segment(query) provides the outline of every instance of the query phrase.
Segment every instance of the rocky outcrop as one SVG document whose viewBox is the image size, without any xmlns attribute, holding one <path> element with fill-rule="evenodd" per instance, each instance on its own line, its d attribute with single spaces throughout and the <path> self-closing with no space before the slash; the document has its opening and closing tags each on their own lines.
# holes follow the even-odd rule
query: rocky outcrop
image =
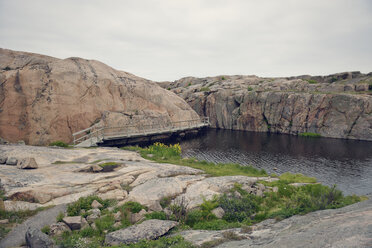
<svg viewBox="0 0 372 248">
<path fill-rule="evenodd" d="M 163 87 L 169 89 L 183 98 L 200 116 L 208 116 L 213 127 L 226 129 L 295 134 L 307 132 L 317 133 L 325 137 L 372 140 L 372 73 L 367 75 L 356 72 L 343 73 L 322 77 L 314 77 L 306 76 L 287 78 L 262 78 L 254 76 L 226 76 L 202 78 L 187 77 L 174 82 L 167 82 L 159 83 Z"/>
<path fill-rule="evenodd" d="M 197 114 L 180 98 L 171 92 L 163 89 L 153 82 L 122 71 L 116 70 L 98 61 L 77 58 L 59 59 L 36 54 L 0 49 L 0 137 L 13 142 L 23 139 L 27 144 L 44 145 L 57 140 L 71 142 L 73 133 L 89 127 L 95 124 L 117 126 L 127 124 L 133 124 L 139 126 L 149 124 L 166 125 L 173 121 L 181 121 L 199 118 Z"/>
</svg>

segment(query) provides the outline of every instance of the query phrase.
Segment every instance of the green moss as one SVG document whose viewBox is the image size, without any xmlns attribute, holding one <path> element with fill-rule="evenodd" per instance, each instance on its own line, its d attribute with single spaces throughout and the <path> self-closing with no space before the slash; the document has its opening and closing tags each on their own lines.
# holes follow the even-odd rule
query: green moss
<svg viewBox="0 0 372 248">
<path fill-rule="evenodd" d="M 321 135 L 317 133 L 305 132 L 303 133 L 299 133 L 298 135 L 302 137 L 304 137 L 317 138 L 321 137 Z"/>
</svg>

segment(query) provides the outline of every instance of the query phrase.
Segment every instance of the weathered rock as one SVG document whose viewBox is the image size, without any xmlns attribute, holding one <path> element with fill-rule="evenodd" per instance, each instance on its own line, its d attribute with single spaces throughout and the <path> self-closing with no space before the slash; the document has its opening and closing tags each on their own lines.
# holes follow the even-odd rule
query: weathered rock
<svg viewBox="0 0 372 248">
<path fill-rule="evenodd" d="M 0 135 L 12 142 L 23 139 L 27 144 L 40 145 L 45 145 L 57 140 L 61 140 L 67 143 L 72 142 L 72 133 L 90 127 L 98 121 L 98 125 L 103 125 L 108 123 L 112 126 L 121 126 L 127 124 L 136 123 L 140 127 L 147 124 L 169 125 L 173 121 L 191 120 L 199 118 L 186 102 L 174 94 L 160 87 L 155 83 L 128 73 L 116 70 L 104 64 L 97 61 L 78 58 L 59 59 L 36 54 L 0 49 L 0 68 L 9 68 L 9 70 L 0 70 L 0 76 L 2 84 L 0 90 L 0 101 L 2 105 L 0 115 Z"/>
<path fill-rule="evenodd" d="M 171 228 L 175 227 L 178 223 L 174 221 L 158 220 L 152 219 L 154 220 L 149 220 L 145 221 L 140 224 L 131 226 L 130 227 L 113 232 L 106 235 L 105 242 L 111 245 L 115 245 L 135 243 L 143 239 L 154 239 L 163 235 L 167 233 Z"/>
<path fill-rule="evenodd" d="M 146 212 L 147 214 L 146 210 L 142 209 L 139 213 L 135 213 L 131 215 L 131 223 L 133 223 L 133 224 L 138 222 L 144 219 Z"/>
<path fill-rule="evenodd" d="M 119 201 L 120 201 L 124 200 L 127 196 L 128 194 L 125 190 L 119 189 L 114 189 L 116 190 L 112 190 L 105 193 L 99 193 L 98 196 L 99 197 L 104 200 L 111 199 L 115 199 Z"/>
<path fill-rule="evenodd" d="M 96 173 L 101 171 L 104 169 L 100 166 L 95 164 L 91 165 L 89 165 L 83 168 L 78 170 L 78 172 L 92 172 Z"/>
<path fill-rule="evenodd" d="M 0 155 L 0 164 L 6 164 L 7 158 L 6 156 Z"/>
<path fill-rule="evenodd" d="M 278 222 L 267 220 L 252 227 L 253 231 L 248 235 L 249 239 L 238 241 L 230 241 L 217 246 L 219 248 L 239 248 L 237 247 L 267 248 L 274 247 L 279 248 L 326 247 L 366 247 L 372 247 L 372 241 L 371 237 L 372 229 L 372 199 L 362 202 L 338 209 L 326 210 L 313 212 L 302 216 L 294 216 Z"/>
<path fill-rule="evenodd" d="M 25 158 L 23 159 L 18 161 L 17 166 L 17 168 L 22 169 L 34 169 L 38 168 L 38 166 L 34 158 Z"/>
<path fill-rule="evenodd" d="M 33 227 L 29 227 L 26 233 L 25 237 L 27 246 L 31 248 L 49 248 L 54 247 L 54 242 L 45 234 L 38 229 L 37 229 Z"/>
<path fill-rule="evenodd" d="M 1 219 L 0 222 L 0 224 L 8 224 L 9 223 L 9 219 Z"/>
<path fill-rule="evenodd" d="M 87 225 L 87 221 L 81 216 L 68 216 L 63 218 L 63 222 L 72 230 L 77 230 L 81 229 Z"/>
<path fill-rule="evenodd" d="M 224 214 L 225 216 L 225 212 L 221 207 L 217 207 L 219 208 L 216 208 L 212 210 L 212 214 L 213 214 L 218 218 L 220 219 L 223 218 Z"/>
<path fill-rule="evenodd" d="M 91 205 L 92 208 L 95 209 L 101 208 L 104 206 L 102 204 L 95 200 L 94 200 Z"/>
<path fill-rule="evenodd" d="M 71 232 L 71 229 L 63 222 L 58 222 L 56 223 L 55 223 L 51 225 L 50 226 L 50 236 L 58 236 L 67 231 L 67 232 Z"/>
<path fill-rule="evenodd" d="M 6 165 L 10 165 L 14 166 L 17 165 L 18 159 L 14 157 L 8 157 L 7 162 L 6 160 Z"/>
<path fill-rule="evenodd" d="M 164 88 L 169 88 L 187 101 L 194 110 L 201 116 L 208 116 L 213 127 L 226 129 L 295 134 L 307 132 L 317 133 L 326 137 L 372 140 L 372 95 L 368 93 L 368 82 L 372 82 L 372 75 L 350 73 L 346 78 L 333 75 L 321 77 L 267 78 L 261 78 L 254 76 L 226 76 L 224 81 L 219 77 L 197 78 L 184 78 L 171 83 L 162 84 Z M 209 92 L 202 92 L 201 88 L 210 88 Z M 306 80 L 315 80 L 319 83 L 310 83 Z M 193 86 L 188 87 L 189 82 Z"/>
<path fill-rule="evenodd" d="M 6 140 L 0 137 L 0 145 L 5 145 L 10 143 Z"/>
</svg>

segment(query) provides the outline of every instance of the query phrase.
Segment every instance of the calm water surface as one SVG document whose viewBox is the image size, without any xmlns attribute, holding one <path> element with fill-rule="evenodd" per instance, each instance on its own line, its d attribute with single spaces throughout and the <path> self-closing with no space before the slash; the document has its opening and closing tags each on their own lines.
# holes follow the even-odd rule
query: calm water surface
<svg viewBox="0 0 372 248">
<path fill-rule="evenodd" d="M 212 162 L 234 162 L 246 165 L 250 164 L 258 168 L 264 168 L 267 172 L 280 174 L 288 171 L 294 173 L 300 173 L 317 178 L 319 182 L 328 185 L 336 184 L 345 194 L 365 194 L 372 193 L 372 142 L 337 139 L 323 138 L 309 138 L 280 134 L 257 133 L 251 132 L 209 129 L 205 134 L 193 139 L 182 141 L 181 144 L 183 156 L 191 157 Z"/>
</svg>

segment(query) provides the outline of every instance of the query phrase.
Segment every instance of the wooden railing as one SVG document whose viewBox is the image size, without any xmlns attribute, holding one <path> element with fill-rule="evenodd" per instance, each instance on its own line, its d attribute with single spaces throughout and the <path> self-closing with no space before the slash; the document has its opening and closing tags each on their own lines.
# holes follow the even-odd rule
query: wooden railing
<svg viewBox="0 0 372 248">
<path fill-rule="evenodd" d="M 131 124 L 120 126 L 107 126 L 103 127 L 98 125 L 95 125 L 89 128 L 80 131 L 73 134 L 73 140 L 74 146 L 86 140 L 90 140 L 92 145 L 96 143 L 105 139 L 122 138 L 128 138 L 136 136 L 145 136 L 151 134 L 153 134 L 179 131 L 208 126 L 210 125 L 209 121 L 209 117 L 201 117 L 203 118 L 190 120 L 166 123 L 162 124 L 161 123 L 144 125 L 137 125 Z"/>
</svg>

